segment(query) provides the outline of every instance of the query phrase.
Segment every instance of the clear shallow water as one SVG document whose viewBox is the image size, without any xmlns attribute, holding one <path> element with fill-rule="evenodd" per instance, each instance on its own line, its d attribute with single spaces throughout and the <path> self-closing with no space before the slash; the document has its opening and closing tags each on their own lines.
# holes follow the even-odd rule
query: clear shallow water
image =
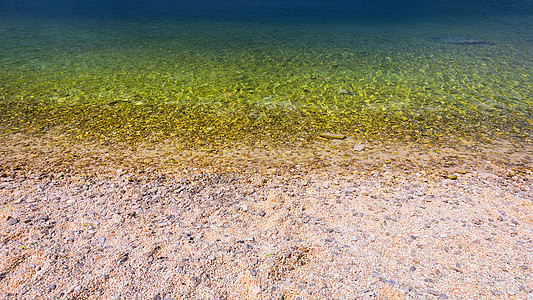
<svg viewBox="0 0 533 300">
<path fill-rule="evenodd" d="M 227 2 L 223 5 L 189 4 L 178 6 L 167 3 L 148 5 L 99 6 L 95 4 L 83 6 L 65 3 L 63 8 L 45 6 L 45 14 L 38 14 L 39 6 L 6 5 L 5 14 L 0 20 L 0 109 L 4 131 L 46 131 L 55 127 L 79 137 L 131 139 L 178 136 L 192 142 L 246 140 L 290 140 L 311 138 L 321 131 L 332 131 L 366 139 L 430 139 L 438 141 L 452 137 L 467 137 L 487 140 L 496 137 L 518 139 L 531 137 L 533 126 L 533 16 L 526 2 L 501 7 L 472 3 L 435 7 L 380 3 L 374 8 L 343 5 L 330 6 L 320 1 L 308 3 L 278 1 L 267 5 L 260 2 Z M 342 88 L 350 93 L 339 93 Z"/>
</svg>

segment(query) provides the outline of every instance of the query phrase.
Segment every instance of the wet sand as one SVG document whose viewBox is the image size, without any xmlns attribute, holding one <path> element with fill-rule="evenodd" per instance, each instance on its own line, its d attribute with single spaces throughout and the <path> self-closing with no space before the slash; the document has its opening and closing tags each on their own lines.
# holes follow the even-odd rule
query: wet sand
<svg viewBox="0 0 533 300">
<path fill-rule="evenodd" d="M 68 142 L 63 137 L 11 134 L 2 136 L 0 167 L 0 287 L 2 299 L 381 299 L 529 299 L 533 297 L 533 153 L 531 143 L 518 145 L 503 141 L 483 146 L 467 141 L 456 141 L 447 146 L 359 142 L 350 139 L 274 148 L 236 145 L 230 149 L 184 150 L 173 142 L 125 147 L 106 143 Z"/>
</svg>

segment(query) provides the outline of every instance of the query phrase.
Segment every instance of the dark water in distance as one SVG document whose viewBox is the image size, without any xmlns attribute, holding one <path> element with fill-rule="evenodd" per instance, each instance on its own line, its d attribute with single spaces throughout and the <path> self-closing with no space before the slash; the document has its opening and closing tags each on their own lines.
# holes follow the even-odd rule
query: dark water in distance
<svg viewBox="0 0 533 300">
<path fill-rule="evenodd" d="M 2 131 L 47 131 L 53 126 L 79 137 L 141 139 L 147 137 L 179 136 L 199 140 L 258 139 L 272 137 L 276 139 L 307 139 L 322 131 L 340 132 L 364 139 L 407 138 L 444 140 L 452 136 L 490 139 L 496 137 L 531 138 L 533 130 L 533 1 L 445 1 L 249 0 L 218 1 L 62 0 L 0 0 L 0 111 Z"/>
<path fill-rule="evenodd" d="M 489 0 L 443 1 L 405 0 L 401 1 L 351 0 L 229 0 L 225 1 L 207 0 L 144 1 L 138 0 L 46 0 L 23 1 L 16 0 L 0 0 L 0 11 L 7 14 L 12 14 L 79 18 L 83 17 L 90 18 L 192 18 L 241 19 L 261 21 L 298 21 L 317 22 L 352 20 L 389 20 L 411 18 L 436 18 L 450 16 L 467 15 L 533 14 L 533 2 L 525 0 L 503 1 Z"/>
</svg>

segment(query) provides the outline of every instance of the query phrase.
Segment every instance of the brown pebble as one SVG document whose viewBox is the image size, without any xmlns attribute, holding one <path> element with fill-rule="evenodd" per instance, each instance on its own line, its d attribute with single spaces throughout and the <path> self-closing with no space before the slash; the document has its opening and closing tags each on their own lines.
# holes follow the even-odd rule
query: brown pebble
<svg viewBox="0 0 533 300">
<path fill-rule="evenodd" d="M 327 132 L 323 132 L 319 134 L 319 137 L 330 140 L 336 140 L 334 139 L 341 140 L 342 140 L 346 138 L 346 136 L 342 134 L 338 134 Z"/>
</svg>

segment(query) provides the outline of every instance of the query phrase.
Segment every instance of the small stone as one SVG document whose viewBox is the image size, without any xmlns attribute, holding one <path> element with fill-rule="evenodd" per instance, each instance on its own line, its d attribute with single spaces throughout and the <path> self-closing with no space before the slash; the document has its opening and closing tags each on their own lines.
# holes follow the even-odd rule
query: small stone
<svg viewBox="0 0 533 300">
<path fill-rule="evenodd" d="M 8 216 L 7 220 L 7 224 L 10 225 L 14 225 L 18 223 L 19 221 L 18 219 L 14 218 L 13 218 L 10 216 Z"/>
<path fill-rule="evenodd" d="M 256 276 L 257 275 L 257 271 L 254 269 L 250 269 L 249 271 L 252 276 Z"/>
<path fill-rule="evenodd" d="M 500 291 L 496 290 L 492 290 L 491 293 L 495 296 L 501 296 L 504 294 Z"/>
<path fill-rule="evenodd" d="M 78 292 L 81 291 L 82 287 L 81 286 L 77 286 L 74 288 L 74 292 Z"/>
<path fill-rule="evenodd" d="M 241 206 L 242 211 L 247 212 L 248 210 L 248 205 L 244 204 Z"/>
<path fill-rule="evenodd" d="M 49 292 L 56 289 L 57 285 L 55 284 L 51 284 L 53 285 L 50 285 L 45 289 Z"/>
<path fill-rule="evenodd" d="M 448 176 L 448 179 L 453 180 L 455 180 L 459 177 L 455 174 L 452 174 Z"/>
<path fill-rule="evenodd" d="M 522 265 L 518 267 L 522 270 L 528 270 L 529 266 L 528 268 L 528 265 Z"/>
<path fill-rule="evenodd" d="M 81 236 L 85 239 L 91 239 L 94 235 L 94 233 L 88 233 L 88 234 Z"/>
<path fill-rule="evenodd" d="M 101 246 L 104 246 L 106 240 L 104 236 L 99 236 L 98 240 L 98 244 Z"/>
<path fill-rule="evenodd" d="M 481 225 L 483 224 L 483 220 L 479 219 L 476 219 L 472 221 L 475 225 Z"/>
<path fill-rule="evenodd" d="M 457 266 L 453 266 L 450 268 L 454 271 L 455 271 L 459 273 L 463 273 L 464 272 L 460 269 L 461 268 Z"/>
<path fill-rule="evenodd" d="M 119 257 L 118 262 L 121 264 L 125 262 L 129 259 L 129 253 L 126 252 L 124 253 Z"/>
<path fill-rule="evenodd" d="M 427 291 L 429 292 L 428 293 L 435 296 L 439 296 L 440 294 L 439 292 L 431 289 Z"/>
<path fill-rule="evenodd" d="M 439 298 L 443 299 L 447 299 L 450 298 L 446 295 L 448 294 L 443 293 L 439 295 Z"/>
<path fill-rule="evenodd" d="M 266 215 L 266 212 L 264 210 L 260 209 L 258 211 L 258 215 L 262 217 Z"/>
<path fill-rule="evenodd" d="M 329 140 L 342 140 L 346 138 L 346 136 L 342 134 L 338 134 L 327 132 L 323 132 L 319 134 L 319 137 Z"/>
<path fill-rule="evenodd" d="M 365 149 L 365 145 L 361 144 L 356 144 L 355 146 L 354 144 L 353 151 L 358 152 L 363 151 Z"/>
<path fill-rule="evenodd" d="M 341 88 L 338 92 L 338 94 L 348 95 L 352 95 L 354 94 L 350 91 L 346 89 Z"/>
</svg>

